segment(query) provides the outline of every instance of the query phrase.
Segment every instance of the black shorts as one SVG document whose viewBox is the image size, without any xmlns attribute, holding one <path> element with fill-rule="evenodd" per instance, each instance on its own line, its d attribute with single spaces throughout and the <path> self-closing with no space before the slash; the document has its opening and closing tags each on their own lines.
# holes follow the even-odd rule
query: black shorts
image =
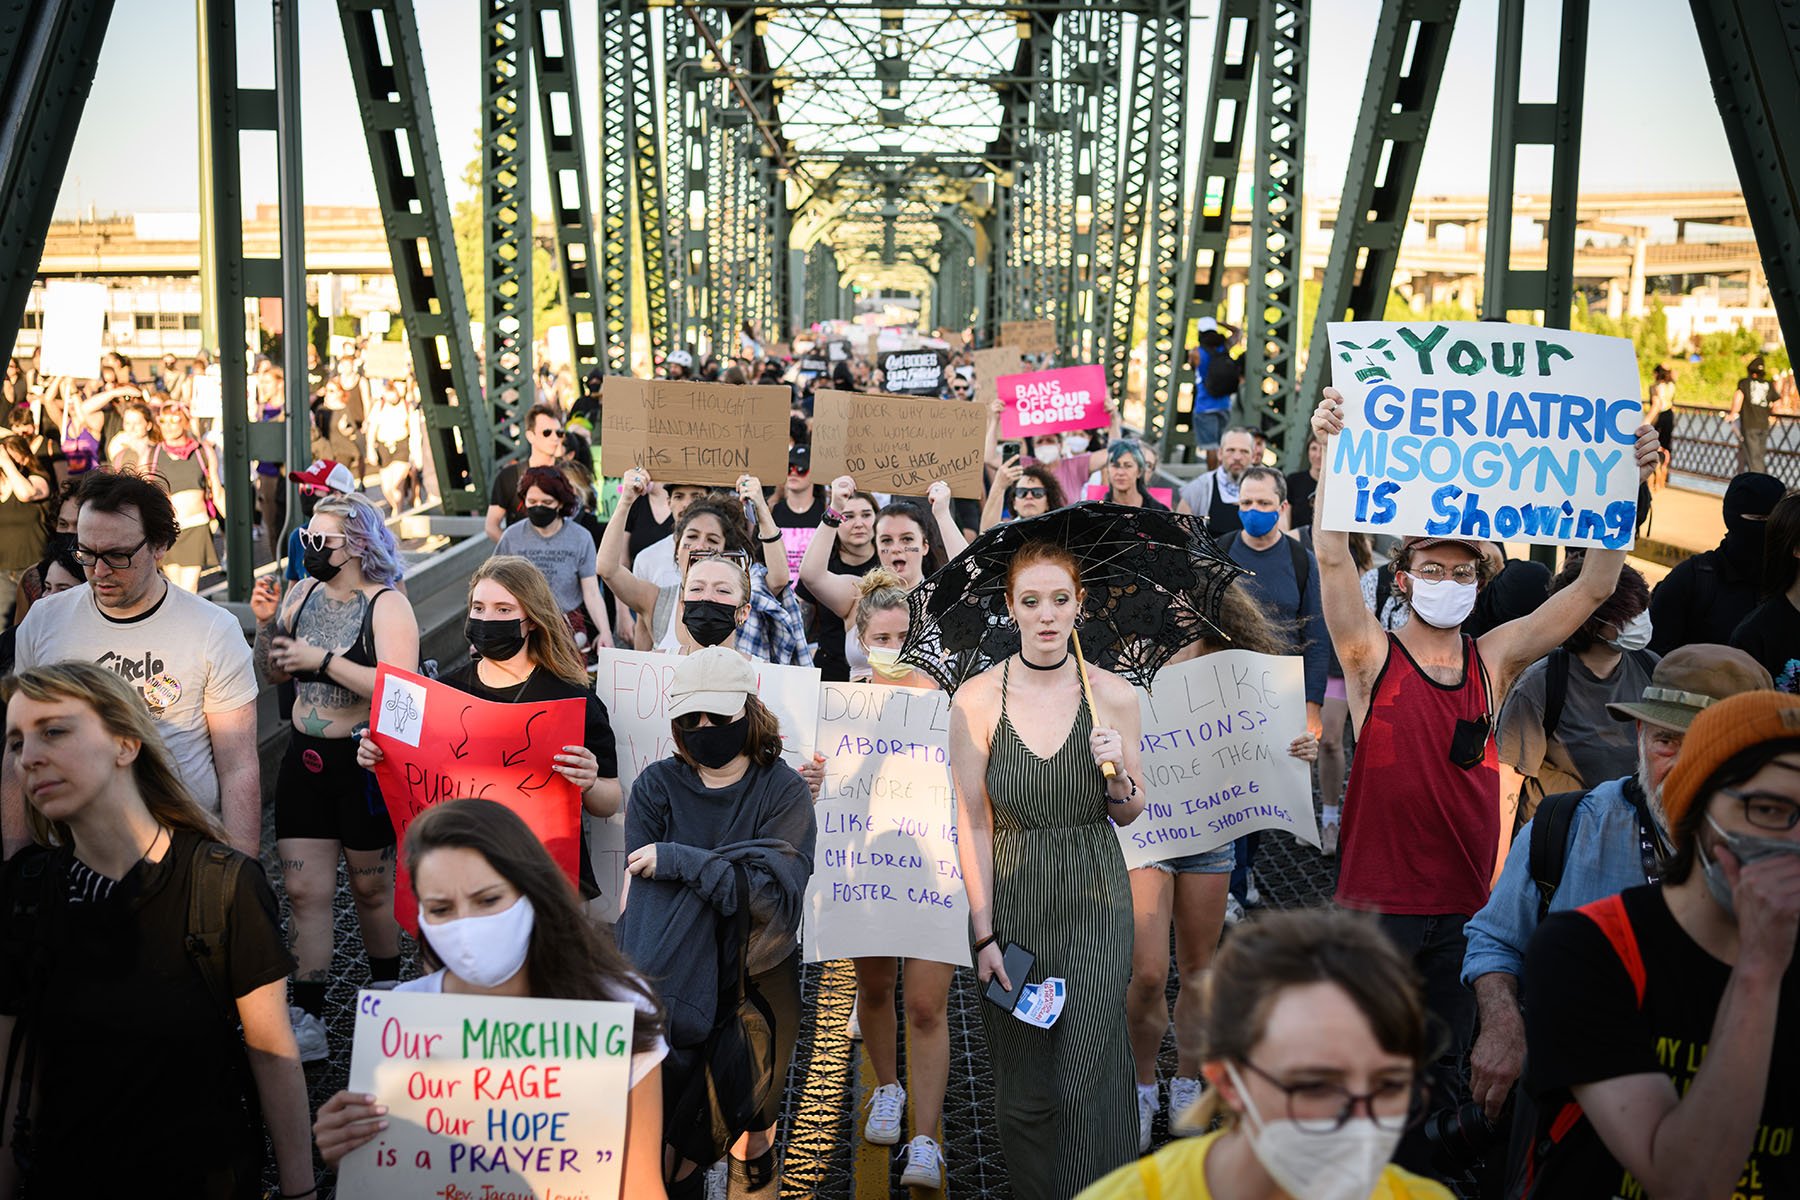
<svg viewBox="0 0 1800 1200">
<path fill-rule="evenodd" d="M 395 846 L 395 834 L 374 775 L 356 765 L 356 738 L 321 739 L 294 730 L 276 780 L 275 826 L 277 839 L 316 839 L 336 841 L 348 850 L 371 851 Z"/>
</svg>

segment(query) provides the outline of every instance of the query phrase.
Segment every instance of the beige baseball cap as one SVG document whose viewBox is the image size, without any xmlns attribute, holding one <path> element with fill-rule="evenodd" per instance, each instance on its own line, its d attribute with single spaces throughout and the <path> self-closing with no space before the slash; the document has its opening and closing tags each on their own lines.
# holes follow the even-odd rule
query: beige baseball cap
<svg viewBox="0 0 1800 1200">
<path fill-rule="evenodd" d="M 697 712 L 721 715 L 734 715 L 744 708 L 746 698 L 757 692 L 757 678 L 750 660 L 740 652 L 723 646 L 705 647 L 681 659 L 670 682 L 668 716 L 674 718 Z"/>
</svg>

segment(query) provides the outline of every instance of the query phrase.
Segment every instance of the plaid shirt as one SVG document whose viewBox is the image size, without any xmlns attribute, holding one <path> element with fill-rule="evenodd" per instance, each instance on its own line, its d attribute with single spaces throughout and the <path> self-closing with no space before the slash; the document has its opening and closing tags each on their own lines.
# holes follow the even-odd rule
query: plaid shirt
<svg viewBox="0 0 1800 1200">
<path fill-rule="evenodd" d="M 751 613 L 736 636 L 736 648 L 752 658 L 781 665 L 812 666 L 812 653 L 806 637 L 804 616 L 792 584 L 777 598 L 767 586 L 767 567 L 759 563 L 752 567 Z"/>
</svg>

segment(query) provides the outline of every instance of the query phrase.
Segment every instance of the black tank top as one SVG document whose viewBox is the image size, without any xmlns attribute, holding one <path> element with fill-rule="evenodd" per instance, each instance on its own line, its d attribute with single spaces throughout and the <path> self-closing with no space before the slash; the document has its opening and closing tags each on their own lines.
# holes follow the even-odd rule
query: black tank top
<svg viewBox="0 0 1800 1200">
<path fill-rule="evenodd" d="M 359 666 L 372 667 L 376 665 L 373 626 L 373 612 L 378 598 L 394 589 L 383 587 L 366 601 L 357 638 L 341 655 L 343 660 Z M 324 587 L 315 581 L 295 611 L 292 624 L 284 631 L 285 637 L 296 638 L 300 616 L 314 595 Z M 292 678 L 301 682 L 329 682 L 322 673 L 314 671 L 297 671 L 292 673 Z"/>
</svg>

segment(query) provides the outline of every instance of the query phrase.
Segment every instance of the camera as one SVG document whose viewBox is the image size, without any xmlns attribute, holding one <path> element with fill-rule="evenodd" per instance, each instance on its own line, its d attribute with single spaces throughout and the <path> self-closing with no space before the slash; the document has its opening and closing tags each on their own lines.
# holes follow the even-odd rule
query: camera
<svg viewBox="0 0 1800 1200">
<path fill-rule="evenodd" d="M 1480 1102 L 1469 1101 L 1456 1108 L 1441 1109 L 1428 1114 L 1421 1126 L 1421 1131 L 1436 1160 L 1455 1171 L 1469 1171 L 1481 1164 L 1498 1139 L 1499 1126 L 1488 1118 Z"/>
</svg>

